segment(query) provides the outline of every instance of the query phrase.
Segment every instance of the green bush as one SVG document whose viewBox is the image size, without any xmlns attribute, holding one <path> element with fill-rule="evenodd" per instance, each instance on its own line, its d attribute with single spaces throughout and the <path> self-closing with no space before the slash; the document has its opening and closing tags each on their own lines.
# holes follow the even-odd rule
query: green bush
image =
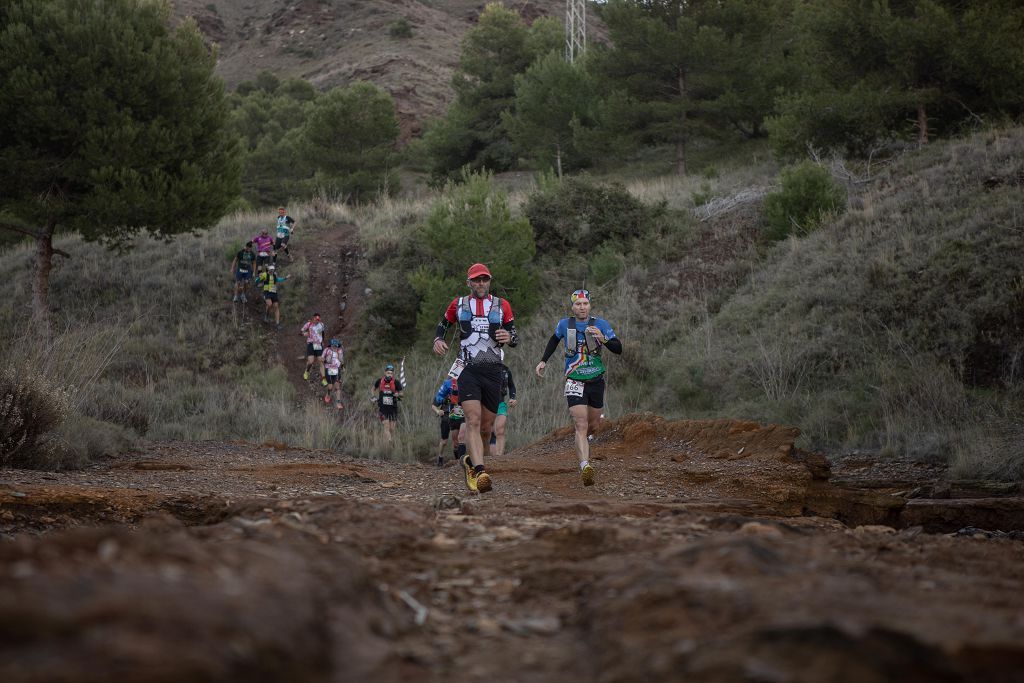
<svg viewBox="0 0 1024 683">
<path fill-rule="evenodd" d="M 390 37 L 398 39 L 404 39 L 412 37 L 413 33 L 412 28 L 408 21 L 404 18 L 401 18 L 391 24 L 389 31 Z"/>
<path fill-rule="evenodd" d="M 631 195 L 622 184 L 598 185 L 579 179 L 571 178 L 557 184 L 547 186 L 530 195 L 524 211 L 533 229 L 538 252 L 559 261 L 566 252 L 590 254 L 596 251 L 608 240 L 615 240 L 624 245 L 652 229 L 652 224 L 661 220 L 666 210 L 664 204 L 651 207 L 646 205 Z"/>
<path fill-rule="evenodd" d="M 0 373 L 0 465 L 34 469 L 50 467 L 55 451 L 60 450 L 51 432 L 61 423 L 68 411 L 68 399 L 66 393 L 37 373 L 7 365 Z"/>
<path fill-rule="evenodd" d="M 489 174 L 464 173 L 461 185 L 449 184 L 443 196 L 432 208 L 422 232 L 422 239 L 426 248 L 421 257 L 421 267 L 408 278 L 412 288 L 421 298 L 417 327 L 423 336 L 431 335 L 445 306 L 454 295 L 468 293 L 465 283 L 467 266 L 476 262 L 487 263 L 493 276 L 492 294 L 509 299 L 517 319 L 528 314 L 536 304 L 538 279 L 533 262 L 536 251 L 532 232 L 526 218 L 513 218 L 504 192 L 494 188 Z"/>
<path fill-rule="evenodd" d="M 828 171 L 810 162 L 805 162 L 783 170 L 780 190 L 767 196 L 765 200 L 765 213 L 769 226 L 765 233 L 766 238 L 773 241 L 781 240 L 794 233 L 806 234 L 812 231 L 819 225 L 826 214 L 840 211 L 846 200 L 845 190 L 833 180 Z"/>
</svg>

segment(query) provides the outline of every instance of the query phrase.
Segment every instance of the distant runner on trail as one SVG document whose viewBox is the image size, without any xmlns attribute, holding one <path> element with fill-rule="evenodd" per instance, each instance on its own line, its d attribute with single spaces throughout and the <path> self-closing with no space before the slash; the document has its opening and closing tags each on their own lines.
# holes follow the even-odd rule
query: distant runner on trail
<svg viewBox="0 0 1024 683">
<path fill-rule="evenodd" d="M 589 445 L 588 436 L 595 431 L 600 422 L 604 403 L 605 379 L 605 367 L 601 357 L 601 350 L 606 347 L 613 353 L 622 354 L 622 345 L 608 322 L 603 319 L 590 316 L 591 300 L 589 290 L 577 289 L 570 296 L 573 316 L 559 321 L 535 370 L 537 377 L 543 377 L 547 361 L 562 342 L 565 352 L 565 395 L 575 429 L 575 443 L 582 481 L 585 486 L 594 485 L 594 470 L 589 461 Z"/>
<path fill-rule="evenodd" d="M 344 364 L 344 353 L 342 349 L 340 339 L 332 338 L 329 345 L 323 352 L 321 360 L 326 372 L 327 395 L 325 395 L 325 403 L 329 403 L 333 396 L 336 410 L 342 410 L 340 371 Z"/>
<path fill-rule="evenodd" d="M 391 443 L 397 420 L 398 405 L 397 401 L 402 397 L 403 387 L 400 381 L 394 377 L 394 364 L 388 363 L 385 368 L 384 376 L 374 382 L 373 391 L 377 396 L 371 395 L 371 399 L 377 402 L 380 422 L 384 425 L 386 441 Z"/>
<path fill-rule="evenodd" d="M 272 262 L 274 240 L 269 234 L 268 230 L 264 227 L 258 236 L 253 237 L 252 242 L 257 253 L 256 264 L 257 269 L 267 265 Z"/>
<path fill-rule="evenodd" d="M 468 488 L 472 491 L 486 492 L 492 489 L 491 478 L 485 470 L 484 462 L 489 449 L 488 441 L 501 400 L 501 390 L 503 378 L 502 346 L 516 347 L 519 342 L 511 307 L 507 301 L 490 295 L 491 275 L 485 264 L 475 263 L 467 271 L 467 283 L 472 294 L 452 300 L 437 327 L 433 347 L 436 354 L 443 355 L 449 349 L 444 337 L 450 325 L 457 322 L 460 341 L 458 356 L 448 375 L 459 380 L 460 402 L 466 415 L 466 438 L 469 454 L 462 458 Z"/>
<path fill-rule="evenodd" d="M 322 386 L 327 386 L 328 382 L 324 369 L 323 352 L 323 339 L 325 327 L 319 313 L 314 313 L 313 317 L 303 325 L 299 334 L 306 337 L 306 366 L 303 376 L 304 380 L 310 380 L 310 372 L 315 362 L 319 365 Z"/>
<path fill-rule="evenodd" d="M 274 256 L 275 261 L 283 246 L 284 253 L 290 256 L 288 245 L 291 235 L 294 230 L 295 221 L 291 216 L 287 215 L 285 207 L 279 207 L 276 230 L 276 238 L 274 244 L 275 255 Z"/>
<path fill-rule="evenodd" d="M 463 408 L 459 404 L 459 392 L 457 379 L 449 377 L 443 382 L 435 396 L 431 406 L 434 411 L 440 418 L 440 427 L 441 437 L 439 441 L 437 467 L 444 467 L 444 448 L 451 434 L 453 457 L 457 462 L 465 453 L 466 448 L 462 440 L 461 430 L 465 424 Z"/>
<path fill-rule="evenodd" d="M 270 313 L 273 311 L 274 315 L 274 321 L 278 330 L 281 330 L 280 319 L 280 311 L 278 291 L 278 285 L 288 280 L 290 276 L 279 277 L 276 273 L 276 269 L 274 265 L 270 263 L 265 271 L 261 272 L 259 276 L 259 280 L 262 285 L 263 294 L 266 304 L 266 309 L 263 318 L 264 322 L 269 322 Z"/>
<path fill-rule="evenodd" d="M 506 442 L 506 433 L 508 414 L 509 410 L 517 405 L 516 388 L 511 370 L 503 364 L 503 377 L 501 397 L 494 423 L 493 432 L 491 436 L 493 448 L 491 452 L 492 456 L 503 456 Z"/>
<path fill-rule="evenodd" d="M 236 255 L 232 262 L 231 269 L 235 285 L 233 302 L 247 303 L 246 291 L 253 277 L 255 259 L 255 255 L 253 251 L 253 244 L 250 240 Z"/>
</svg>

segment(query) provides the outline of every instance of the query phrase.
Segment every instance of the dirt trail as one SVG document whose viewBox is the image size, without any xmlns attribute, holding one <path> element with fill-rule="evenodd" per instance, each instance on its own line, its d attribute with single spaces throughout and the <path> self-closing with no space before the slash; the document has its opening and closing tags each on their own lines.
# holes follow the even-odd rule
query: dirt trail
<svg viewBox="0 0 1024 683">
<path fill-rule="evenodd" d="M 288 297 L 289 292 L 284 292 L 285 302 L 282 306 L 299 306 L 301 320 L 306 320 L 315 312 L 319 312 L 325 325 L 325 342 L 334 337 L 341 339 L 344 349 L 355 332 L 364 283 L 359 276 L 357 267 L 360 254 L 357 226 L 350 224 L 340 224 L 325 229 L 297 232 L 290 249 L 291 255 L 279 255 L 278 264 L 283 273 L 288 273 L 293 264 L 301 262 L 308 265 L 309 279 L 309 295 L 307 301 L 301 302 Z M 324 393 L 317 370 L 309 382 L 302 379 L 306 356 L 306 341 L 298 332 L 298 326 L 283 325 L 282 330 L 269 332 L 275 343 L 270 353 L 273 361 L 285 367 L 299 397 L 320 398 Z"/>
<path fill-rule="evenodd" d="M 397 681 L 1024 681 L 1024 539 L 1024 503 L 1018 486 L 977 492 L 975 485 L 942 482 L 933 469 L 860 460 L 833 473 L 823 458 L 793 448 L 796 429 L 736 421 L 670 422 L 645 414 L 612 421 L 594 442 L 598 485 L 584 489 L 577 480 L 568 429 L 490 463 L 496 490 L 484 496 L 467 495 L 458 469 L 360 460 L 338 454 L 237 443 L 160 444 L 82 472 L 57 474 L 7 470 L 0 487 L 0 630 L 0 679 L 7 681 L 180 680 Z M 917 498 L 930 490 L 946 498 Z"/>
</svg>

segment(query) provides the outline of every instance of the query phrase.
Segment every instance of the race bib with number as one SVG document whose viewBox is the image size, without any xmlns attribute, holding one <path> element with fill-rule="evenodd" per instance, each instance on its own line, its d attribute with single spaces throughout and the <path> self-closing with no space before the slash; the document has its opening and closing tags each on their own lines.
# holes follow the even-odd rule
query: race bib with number
<svg viewBox="0 0 1024 683">
<path fill-rule="evenodd" d="M 336 368 L 328 368 L 328 375 L 336 376 L 339 374 L 339 370 Z"/>
<path fill-rule="evenodd" d="M 463 370 L 466 366 L 465 361 L 460 358 L 455 361 L 448 372 L 448 376 L 452 378 L 458 378 Z"/>
<path fill-rule="evenodd" d="M 312 346 L 313 350 L 317 351 L 322 350 L 322 345 L 320 344 L 314 343 Z"/>
<path fill-rule="evenodd" d="M 261 257 L 268 257 L 269 255 L 269 253 L 265 251 L 261 251 L 257 254 Z"/>
<path fill-rule="evenodd" d="M 584 392 L 584 383 L 576 380 L 567 380 L 565 387 L 565 397 L 582 397 Z"/>
<path fill-rule="evenodd" d="M 278 238 L 285 238 L 289 236 L 289 234 L 285 231 L 278 230 L 276 234 Z"/>
<path fill-rule="evenodd" d="M 382 399 L 382 404 L 386 406 L 389 406 L 394 405 L 394 397 L 390 396 L 383 396 Z"/>
<path fill-rule="evenodd" d="M 455 418 L 460 418 L 464 417 L 464 412 L 462 406 L 456 406 L 451 409 L 450 417 Z"/>
</svg>

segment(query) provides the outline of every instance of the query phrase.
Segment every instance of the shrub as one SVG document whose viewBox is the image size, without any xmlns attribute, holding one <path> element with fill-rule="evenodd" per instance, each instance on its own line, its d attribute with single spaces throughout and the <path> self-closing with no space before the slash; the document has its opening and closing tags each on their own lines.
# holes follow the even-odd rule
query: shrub
<svg viewBox="0 0 1024 683">
<path fill-rule="evenodd" d="M 58 446 L 51 433 L 63 420 L 68 410 L 68 399 L 65 392 L 41 376 L 12 366 L 8 366 L 0 372 L 0 465 L 29 468 L 47 467 Z"/>
<path fill-rule="evenodd" d="M 532 263 L 536 252 L 531 227 L 524 218 L 512 218 L 506 194 L 494 188 L 489 174 L 464 173 L 462 184 L 448 186 L 443 196 L 432 208 L 422 232 L 422 240 L 426 249 L 421 258 L 421 267 L 408 278 L 412 288 L 421 298 L 417 327 L 423 336 L 431 335 L 444 308 L 455 293 L 466 293 L 465 278 L 466 268 L 475 261 L 487 264 L 495 280 L 491 290 L 494 295 L 509 299 L 517 320 L 522 320 L 536 304 L 538 279 Z"/>
<path fill-rule="evenodd" d="M 765 212 L 769 226 L 765 234 L 766 238 L 774 241 L 783 239 L 793 233 L 805 234 L 810 232 L 820 224 L 823 216 L 829 213 L 839 211 L 846 201 L 845 190 L 834 181 L 828 171 L 810 162 L 805 162 L 782 171 L 781 190 L 768 195 L 765 200 Z"/>
<path fill-rule="evenodd" d="M 651 223 L 659 221 L 665 213 L 665 205 L 647 206 L 635 198 L 620 184 L 598 185 L 579 179 L 567 179 L 561 183 L 550 185 L 530 195 L 524 210 L 533 229 L 538 252 L 560 258 L 567 251 L 586 254 L 594 252 L 607 240 L 614 239 L 625 245 L 633 238 L 639 237 L 652 228 Z"/>
<path fill-rule="evenodd" d="M 411 25 L 409 23 L 405 18 L 401 18 L 391 24 L 389 31 L 390 37 L 398 39 L 404 39 L 412 37 L 413 34 Z"/>
</svg>

